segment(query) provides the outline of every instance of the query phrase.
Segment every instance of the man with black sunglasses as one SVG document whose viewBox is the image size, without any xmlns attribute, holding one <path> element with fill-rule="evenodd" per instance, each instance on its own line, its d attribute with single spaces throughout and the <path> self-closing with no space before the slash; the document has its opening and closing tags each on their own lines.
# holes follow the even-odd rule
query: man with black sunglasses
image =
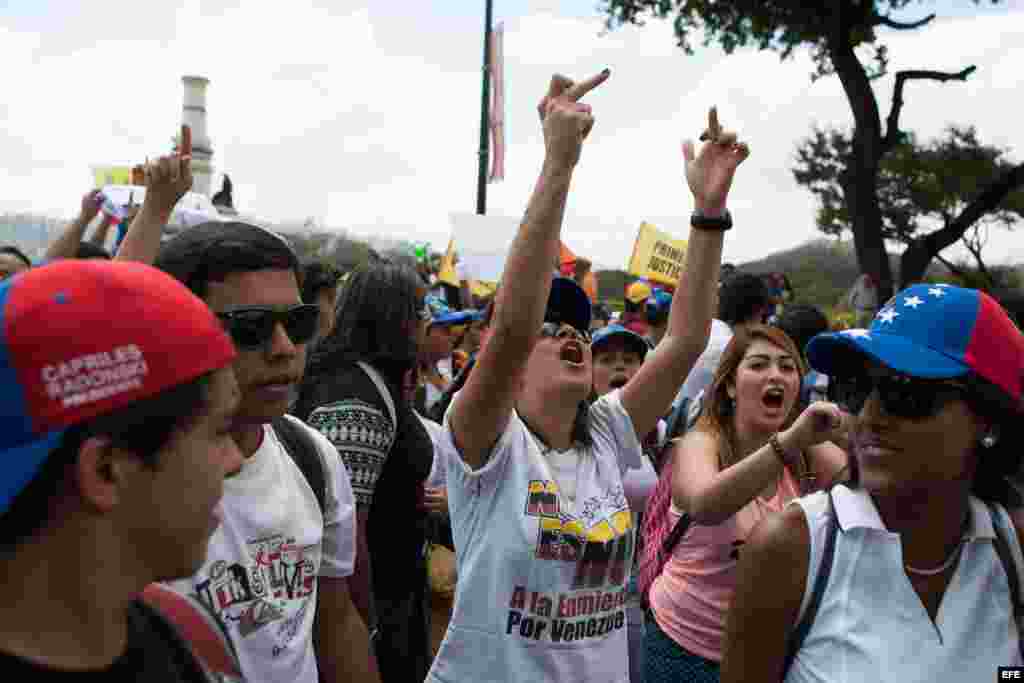
<svg viewBox="0 0 1024 683">
<path fill-rule="evenodd" d="M 244 674 L 248 679 L 284 683 L 362 680 L 370 666 L 368 634 L 351 602 L 348 581 L 355 563 L 354 499 L 348 473 L 335 449 L 325 437 L 289 416 L 280 421 L 292 403 L 305 366 L 306 348 L 318 333 L 319 309 L 314 303 L 303 303 L 300 293 L 301 271 L 297 256 L 285 241 L 273 233 L 246 223 L 203 223 L 164 243 L 155 264 L 189 286 L 217 315 L 239 351 L 233 367 L 242 393 L 233 435 L 245 459 L 242 469 L 224 482 L 223 525 L 211 539 L 206 560 L 194 577 L 174 583 L 174 589 L 195 595 L 216 610 L 226 624 L 238 650 Z M 295 456 L 295 434 L 319 460 L 318 477 L 311 476 Z"/>
</svg>

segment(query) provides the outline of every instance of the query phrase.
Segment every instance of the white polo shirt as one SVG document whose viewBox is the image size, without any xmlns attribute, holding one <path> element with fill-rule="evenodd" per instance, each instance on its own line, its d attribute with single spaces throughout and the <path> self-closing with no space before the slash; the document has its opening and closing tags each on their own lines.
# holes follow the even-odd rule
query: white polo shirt
<svg viewBox="0 0 1024 683">
<path fill-rule="evenodd" d="M 837 486 L 832 493 L 840 527 L 836 540 L 833 568 L 814 623 L 784 682 L 789 683 L 917 683 L 995 681 L 998 666 L 1022 665 L 1018 645 L 1019 632 L 1014 620 L 1008 581 L 994 546 L 995 531 L 986 504 L 971 496 L 969 526 L 958 563 L 933 623 L 904 571 L 900 535 L 887 531 L 868 492 Z M 817 493 L 796 501 L 805 512 L 811 533 L 809 576 L 800 613 L 805 611 L 822 556 L 827 528 L 827 494 Z M 999 506 L 997 518 L 1022 584 L 1022 556 L 1018 539 L 1008 514 Z"/>
</svg>

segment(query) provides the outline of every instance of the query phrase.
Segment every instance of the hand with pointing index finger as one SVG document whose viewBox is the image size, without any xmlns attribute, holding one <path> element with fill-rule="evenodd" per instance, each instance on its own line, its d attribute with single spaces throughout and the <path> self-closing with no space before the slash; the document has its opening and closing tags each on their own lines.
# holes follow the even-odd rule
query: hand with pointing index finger
<svg viewBox="0 0 1024 683">
<path fill-rule="evenodd" d="M 724 131 L 718 119 L 716 107 L 709 110 L 708 127 L 700 137 L 700 141 L 705 141 L 701 148 L 699 155 L 695 155 L 693 143 L 689 140 L 685 141 L 683 147 L 687 182 L 695 198 L 696 208 L 710 214 L 718 214 L 725 210 L 727 198 L 736 169 L 750 154 L 750 150 L 746 143 L 738 142 L 736 132 Z"/>
<path fill-rule="evenodd" d="M 606 69 L 599 74 L 581 82 L 576 83 L 564 76 L 557 74 L 553 76 L 547 94 L 538 105 L 538 110 L 543 126 L 547 161 L 564 170 L 571 170 L 578 162 L 583 141 L 591 131 L 594 121 L 590 106 L 579 102 L 581 98 L 607 80 L 611 71 Z"/>
</svg>

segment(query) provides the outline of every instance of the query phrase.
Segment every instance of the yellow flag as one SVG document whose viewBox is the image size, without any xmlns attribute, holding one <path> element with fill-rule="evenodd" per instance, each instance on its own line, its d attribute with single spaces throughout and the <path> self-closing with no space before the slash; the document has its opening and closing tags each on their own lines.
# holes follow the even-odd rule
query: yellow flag
<svg viewBox="0 0 1024 683">
<path fill-rule="evenodd" d="M 656 283 L 673 286 L 677 285 L 685 264 L 687 241 L 677 239 L 644 221 L 640 226 L 631 259 L 627 268 L 629 273 Z"/>
<path fill-rule="evenodd" d="M 441 262 L 438 277 L 438 281 L 457 287 L 461 284 L 455 270 L 455 256 L 454 239 L 451 238 L 447 250 Z"/>
</svg>

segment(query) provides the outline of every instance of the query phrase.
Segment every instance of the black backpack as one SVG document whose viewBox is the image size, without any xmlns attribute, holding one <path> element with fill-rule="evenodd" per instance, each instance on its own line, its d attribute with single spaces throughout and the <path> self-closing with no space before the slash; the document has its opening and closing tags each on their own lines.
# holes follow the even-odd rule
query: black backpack
<svg viewBox="0 0 1024 683">
<path fill-rule="evenodd" d="M 326 476 L 325 467 L 316 444 L 310 435 L 305 433 L 305 428 L 300 424 L 285 416 L 281 416 L 271 421 L 272 428 L 288 454 L 305 477 L 316 497 L 322 514 L 326 514 Z"/>
</svg>

